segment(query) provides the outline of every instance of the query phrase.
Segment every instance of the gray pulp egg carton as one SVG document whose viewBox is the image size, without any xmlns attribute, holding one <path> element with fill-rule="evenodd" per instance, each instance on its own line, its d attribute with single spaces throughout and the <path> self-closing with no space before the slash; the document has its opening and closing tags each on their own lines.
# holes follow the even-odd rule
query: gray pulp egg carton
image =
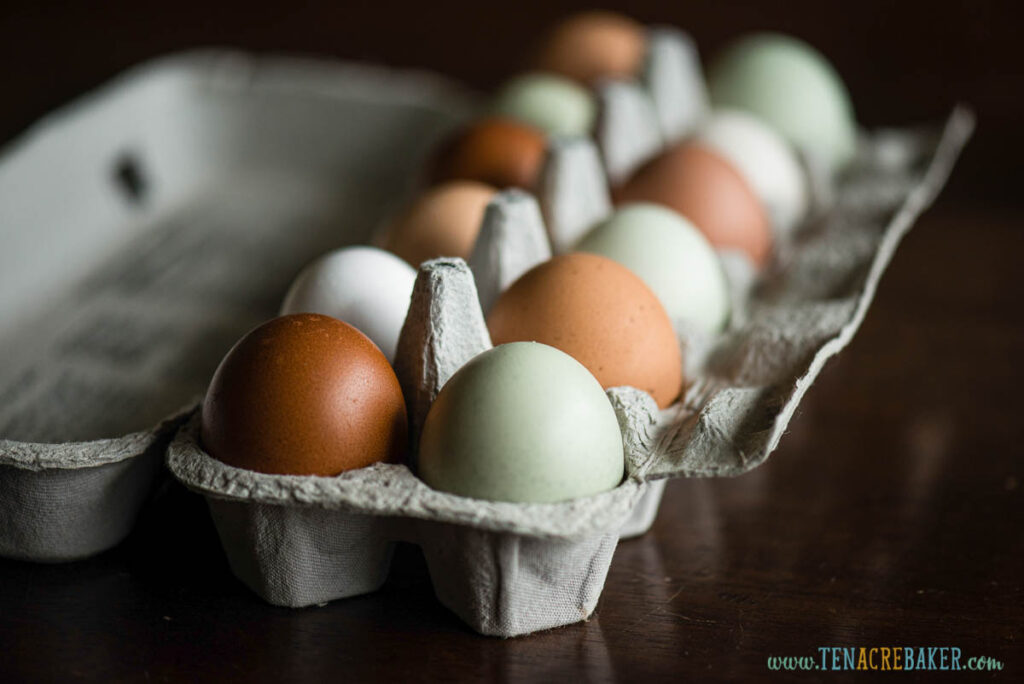
<svg viewBox="0 0 1024 684">
<path fill-rule="evenodd" d="M 0 554 L 35 560 L 76 558 L 104 550 L 126 533 L 155 476 L 164 433 L 155 428 L 202 394 L 218 361 L 243 333 L 276 313 L 282 294 L 301 266 L 329 249 L 363 242 L 406 192 L 431 144 L 473 112 L 473 99 L 435 77 L 305 60 L 258 58 L 217 51 L 175 56 L 146 65 L 41 123 L 0 158 L 0 351 L 0 492 Z M 719 340 L 698 340 L 679 325 L 693 382 L 681 402 L 663 412 L 639 391 L 620 387 L 609 392 L 623 428 L 628 477 L 612 491 L 557 505 L 481 502 L 429 490 L 403 465 L 379 465 L 331 478 L 267 476 L 229 468 L 198 448 L 194 415 L 167 449 L 167 464 L 182 482 L 205 495 L 235 574 L 273 604 L 306 605 L 373 590 L 383 579 L 392 543 L 405 539 L 423 546 L 439 598 L 480 633 L 509 636 L 585 619 L 596 603 L 617 539 L 649 527 L 665 477 L 736 475 L 764 461 L 823 362 L 849 341 L 899 240 L 940 189 L 973 125 L 969 113 L 956 111 L 942 134 L 895 131 L 864 137 L 860 162 L 836 190 L 831 206 L 784 245 L 775 264 L 756 283 L 743 261 L 723 255 L 737 293 L 732 326 Z M 601 91 L 607 133 L 597 141 L 553 141 L 538 197 L 509 191 L 495 199 L 469 266 L 448 260 L 430 263 L 420 272 L 396 370 L 411 398 L 410 417 L 417 426 L 441 384 L 470 356 L 490 345 L 482 324 L 484 304 L 547 251 L 561 252 L 610 209 L 603 178 L 635 165 L 689 128 L 692 116 L 671 103 L 700 79 L 681 80 L 698 66 L 684 35 L 654 31 L 641 86 L 606 84 Z"/>
<path fill-rule="evenodd" d="M 666 477 L 733 476 L 762 464 L 777 444 L 801 398 L 827 359 L 847 344 L 863 318 L 879 280 L 900 239 L 936 195 L 973 126 L 971 115 L 958 109 L 938 139 L 931 133 L 880 136 L 865 143 L 862 164 L 838 190 L 835 210 L 805 232 L 755 284 L 750 266 L 728 254 L 722 259 L 734 287 L 743 291 L 729 329 L 717 340 L 700 340 L 677 321 L 691 382 L 678 403 L 660 412 L 651 396 L 632 388 L 612 388 L 608 393 L 622 428 L 627 477 L 615 490 L 558 504 L 520 504 L 475 500 L 433 490 L 417 479 L 408 465 L 380 464 L 330 478 L 265 475 L 226 466 L 202 451 L 195 418 L 178 436 L 168 451 L 168 467 L 182 483 L 206 497 L 234 573 L 268 602 L 291 606 L 309 605 L 375 590 L 385 579 L 393 542 L 410 541 L 422 547 L 438 598 L 478 633 L 508 637 L 585 619 L 596 605 L 618 538 L 646 532 L 655 517 Z M 421 264 L 394 365 L 407 400 L 413 444 L 440 388 L 465 362 L 491 346 L 483 315 L 498 294 L 527 269 L 549 257 L 566 228 L 543 216 L 593 222 L 610 209 L 596 147 L 585 139 L 553 141 L 537 198 L 520 190 L 501 191 L 488 206 L 470 261 L 439 259 Z M 890 174 L 879 161 L 899 155 L 905 160 Z M 892 184 L 902 184 L 903 192 L 891 193 Z"/>
</svg>

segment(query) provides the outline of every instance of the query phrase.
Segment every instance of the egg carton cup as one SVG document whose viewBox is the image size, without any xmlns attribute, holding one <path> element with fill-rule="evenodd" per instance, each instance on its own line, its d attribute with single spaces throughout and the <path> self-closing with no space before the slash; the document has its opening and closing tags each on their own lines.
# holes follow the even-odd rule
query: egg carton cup
<svg viewBox="0 0 1024 684">
<path fill-rule="evenodd" d="M 262 598 L 275 605 L 302 607 L 374 591 L 386 580 L 395 541 L 413 542 L 422 548 L 437 598 L 478 633 L 509 637 L 585 620 L 596 607 L 622 526 L 647 488 L 643 481 L 648 452 L 629 442 L 643 433 L 652 414 L 634 409 L 645 400 L 632 388 L 618 388 L 609 393 L 625 437 L 624 452 L 636 456 L 627 459 L 625 481 L 608 492 L 560 503 L 533 504 L 481 501 L 434 490 L 418 479 L 406 465 L 380 463 L 332 477 L 269 475 L 231 467 L 209 456 L 200 446 L 198 413 L 182 429 L 168 449 L 167 466 L 179 481 L 205 497 L 233 573 Z M 464 264 L 460 264 L 467 284 L 473 281 Z"/>
<path fill-rule="evenodd" d="M 393 205 L 432 144 L 469 115 L 473 99 L 455 84 L 428 74 L 287 57 L 257 58 L 227 50 L 205 50 L 164 57 L 135 68 L 101 89 L 44 118 L 0 155 L 0 423 L 0 557 L 42 562 L 68 561 L 96 555 L 125 538 L 161 475 L 167 446 L 182 418 L 182 407 L 194 407 L 219 359 L 244 332 L 273 315 L 289 282 L 307 261 L 333 247 L 365 241 L 368 224 Z"/>
<path fill-rule="evenodd" d="M 153 431 L 138 432 L 122 438 L 46 446 L 0 439 L 0 557 L 46 562 L 72 561 L 97 554 L 114 546 L 128 535 L 160 472 L 165 449 L 180 419 L 171 419 Z"/>
</svg>

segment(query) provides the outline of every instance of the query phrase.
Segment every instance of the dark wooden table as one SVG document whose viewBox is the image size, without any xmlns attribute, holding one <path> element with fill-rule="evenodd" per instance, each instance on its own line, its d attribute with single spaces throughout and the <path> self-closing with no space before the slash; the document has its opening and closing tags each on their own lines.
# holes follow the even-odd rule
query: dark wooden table
<svg viewBox="0 0 1024 684">
<path fill-rule="evenodd" d="M 93 560 L 53 567 L 0 560 L 0 681 L 93 681 L 630 680 L 841 680 L 844 676 L 769 671 L 768 656 L 818 656 L 818 646 L 958 646 L 967 656 L 993 656 L 1005 665 L 992 679 L 1021 680 L 1024 669 L 1024 407 L 1022 397 L 1024 207 L 1019 201 L 1023 87 L 1014 23 L 997 3 L 950 3 L 918 8 L 871 1 L 850 9 L 810 2 L 787 4 L 784 15 L 745 5 L 640 2 L 637 16 L 687 26 L 712 49 L 733 32 L 757 26 L 779 27 L 812 39 L 833 56 L 851 85 L 862 121 L 875 124 L 941 117 L 956 98 L 976 106 L 981 126 L 947 192 L 902 244 L 858 337 L 825 371 L 807 396 L 781 445 L 765 466 L 737 479 L 672 481 L 653 531 L 618 548 L 597 613 L 588 622 L 508 642 L 476 636 L 436 602 L 418 549 L 402 548 L 386 587 L 373 595 L 295 611 L 266 606 L 231 577 L 202 501 L 169 485 L 124 545 Z M 0 81 L 6 93 L 0 132 L 7 139 L 40 114 L 141 58 L 194 44 L 228 43 L 260 50 L 308 51 L 439 68 L 484 88 L 515 67 L 514 48 L 565 5 L 518 8 L 463 4 L 419 9 L 388 5 L 272 9 L 261 4 L 180 2 L 154 12 L 128 3 L 103 11 L 35 4 L 0 15 Z"/>
</svg>

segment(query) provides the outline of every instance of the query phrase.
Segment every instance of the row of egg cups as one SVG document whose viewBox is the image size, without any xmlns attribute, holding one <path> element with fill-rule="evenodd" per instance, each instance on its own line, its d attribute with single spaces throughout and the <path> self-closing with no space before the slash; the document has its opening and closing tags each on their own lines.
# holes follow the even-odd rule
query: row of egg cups
<svg viewBox="0 0 1024 684">
<path fill-rule="evenodd" d="M 404 465 L 378 464 L 329 478 L 259 473 L 226 464 L 204 452 L 197 418 L 182 430 L 168 452 L 169 469 L 186 486 L 205 495 L 234 574 L 266 600 L 281 605 L 308 605 L 375 590 L 386 576 L 391 546 L 395 540 L 414 541 L 424 549 L 439 598 L 478 632 L 508 636 L 584 619 L 594 609 L 617 538 L 643 534 L 654 520 L 665 480 L 647 483 L 646 473 L 657 457 L 655 427 L 663 416 L 652 396 L 632 388 L 612 388 L 608 394 L 617 415 L 625 459 L 625 478 L 609 491 L 556 503 L 513 503 L 458 496 L 428 487 Z M 596 208 L 610 212 L 607 184 L 594 142 L 585 138 L 554 139 L 549 151 L 540 200 L 520 190 L 501 191 L 488 206 L 469 265 L 459 259 L 439 259 L 421 264 L 392 360 L 406 400 L 414 442 L 440 390 L 457 371 L 492 345 L 483 314 L 515 279 L 551 257 L 560 231 L 579 228 L 556 217 L 573 217 L 579 221 Z M 330 285 L 352 297 L 383 291 L 370 274 L 385 278 L 389 267 L 382 265 Z M 699 350 L 708 336 L 679 319 L 679 346 L 688 348 L 688 376 L 699 373 Z M 300 277 L 286 301 L 285 310 L 311 310 L 295 291 L 316 278 Z M 749 280 L 753 265 L 741 256 L 732 268 Z M 344 311 L 322 311 L 352 320 Z"/>
</svg>

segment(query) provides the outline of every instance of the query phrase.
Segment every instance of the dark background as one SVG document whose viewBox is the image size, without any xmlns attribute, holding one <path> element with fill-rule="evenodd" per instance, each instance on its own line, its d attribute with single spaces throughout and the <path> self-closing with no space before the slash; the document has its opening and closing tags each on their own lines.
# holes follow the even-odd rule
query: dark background
<svg viewBox="0 0 1024 684">
<path fill-rule="evenodd" d="M 638 680 L 785 680 L 786 674 L 766 671 L 768 655 L 815 655 L 817 646 L 952 645 L 1005 662 L 1001 680 L 1020 679 L 1024 666 L 1024 529 L 1021 368 L 1024 340 L 1021 288 L 1024 73 L 1020 22 L 1010 2 L 670 2 L 629 2 L 629 13 L 645 22 L 671 23 L 691 31 L 706 58 L 732 36 L 750 29 L 778 29 L 805 38 L 829 56 L 850 87 L 860 122 L 870 127 L 942 119 L 957 101 L 974 106 L 980 125 L 943 196 L 904 242 L 854 343 L 829 365 L 808 395 L 776 454 L 765 466 L 735 480 L 673 481 L 653 532 L 620 545 L 597 614 L 586 623 L 507 642 L 475 636 L 435 602 L 422 561 L 414 549 L 404 549 L 383 592 L 294 612 L 265 606 L 231 577 L 201 502 L 172 487 L 124 545 L 94 560 L 57 567 L 0 561 L 0 680 L 348 680 L 353 679 Z M 10 140 L 35 119 L 143 59 L 191 47 L 225 44 L 256 51 L 323 55 L 441 71 L 484 90 L 514 72 L 543 27 L 576 5 L 559 1 L 516 3 L 213 3 L 184 0 L 149 6 L 139 2 L 5 4 L 0 11 L 0 140 Z"/>
</svg>

